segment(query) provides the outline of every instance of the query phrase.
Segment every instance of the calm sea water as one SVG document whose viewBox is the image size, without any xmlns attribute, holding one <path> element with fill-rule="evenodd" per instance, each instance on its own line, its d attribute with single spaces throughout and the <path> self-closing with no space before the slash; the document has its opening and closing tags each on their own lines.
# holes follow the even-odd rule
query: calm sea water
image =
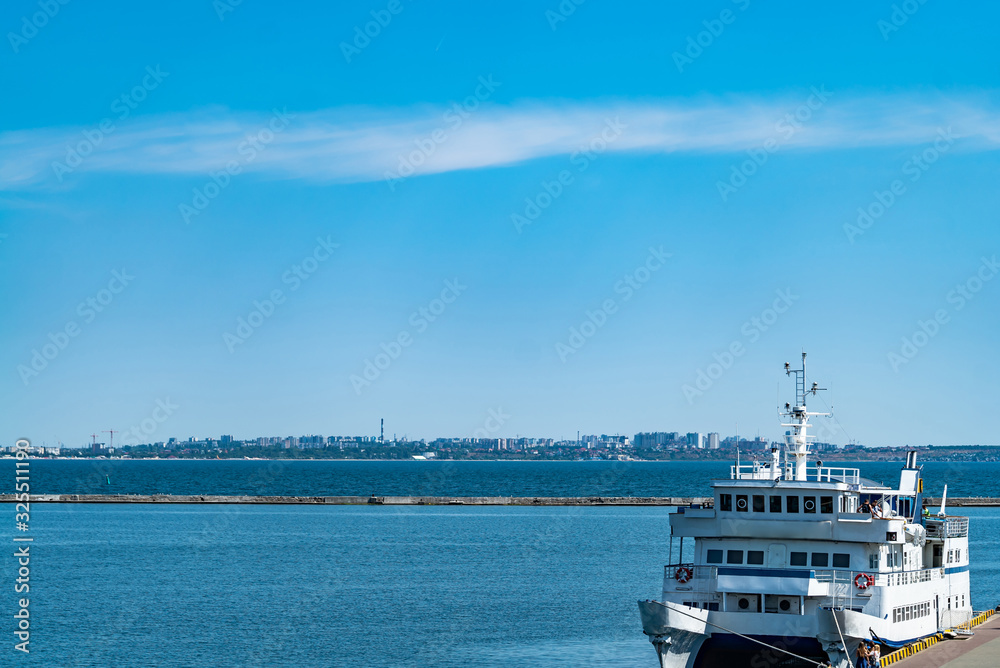
<svg viewBox="0 0 1000 668">
<path fill-rule="evenodd" d="M 339 666 L 480 667 L 536 666 L 542 668 L 656 666 L 655 655 L 641 632 L 635 600 L 658 595 L 666 556 L 667 508 L 347 507 L 92 505 L 58 504 L 33 507 L 31 593 L 32 651 L 29 657 L 13 656 L 12 623 L 15 596 L 6 584 L 0 602 L 6 637 L 0 649 L 0 665 L 114 667 L 158 666 L 281 667 Z M 979 608 L 1000 603 L 1000 509 L 971 509 L 973 602 Z M 13 558 L 0 558 L 3 581 L 12 583 L 16 573 Z M 13 508 L 5 503 L 0 510 L 13 519 Z"/>
<path fill-rule="evenodd" d="M 0 665 L 113 667 L 154 666 L 420 666 L 655 667 L 655 654 L 641 632 L 635 600 L 658 596 L 667 554 L 668 509 L 592 507 L 545 508 L 459 507 L 194 506 L 38 504 L 32 507 L 31 615 L 33 652 L 27 657 L 13 654 L 16 562 L 11 548 L 0 560 L 0 617 L 6 620 Z M 700 495 L 706 492 L 706 478 L 727 473 L 724 463 L 489 462 L 288 462 L 272 468 L 273 462 L 89 462 L 34 461 L 31 469 L 33 492 L 96 492 L 111 486 L 115 492 L 306 494 L 605 495 Z M 973 604 L 979 609 L 1000 603 L 1000 508 L 958 510 L 971 517 Z M 996 494 L 997 465 L 926 465 L 932 492 L 946 475 L 951 495 Z M 868 477 L 894 479 L 896 466 L 863 465 Z M 11 545 L 14 508 L 0 503 L 7 518 L 0 539 Z"/>
<path fill-rule="evenodd" d="M 481 496 L 708 496 L 710 478 L 728 477 L 730 462 L 587 462 L 379 461 L 131 460 L 33 460 L 32 465 L 32 491 L 36 493 L 130 493 L 298 495 L 432 495 Z M 948 463 L 926 462 L 923 467 L 927 493 L 938 496 L 947 481 L 950 496 L 1000 496 L 1000 462 L 972 463 Z M 890 483 L 898 480 L 900 463 L 835 463 L 830 465 L 859 467 L 865 477 Z M 13 476 L 14 460 L 0 460 L 0 471 Z"/>
</svg>

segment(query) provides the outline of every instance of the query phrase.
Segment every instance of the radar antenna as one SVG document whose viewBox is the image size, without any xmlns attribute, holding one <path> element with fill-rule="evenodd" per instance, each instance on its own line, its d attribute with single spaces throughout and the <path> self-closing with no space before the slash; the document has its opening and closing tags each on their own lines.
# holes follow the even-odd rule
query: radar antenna
<svg viewBox="0 0 1000 668">
<path fill-rule="evenodd" d="M 786 479 L 807 480 L 807 462 L 809 437 L 807 429 L 811 426 L 808 421 L 809 416 L 829 416 L 831 413 L 807 412 L 807 396 L 826 389 L 813 382 L 807 390 L 806 371 L 806 353 L 802 352 L 802 365 L 800 369 L 792 369 L 789 363 L 785 362 L 784 369 L 787 376 L 795 375 L 796 391 L 795 405 L 785 403 L 783 415 L 791 420 L 787 423 L 782 423 L 781 427 L 790 427 L 791 431 L 785 434 L 786 448 L 785 453 Z M 789 464 L 789 457 L 794 458 L 794 464 Z"/>
</svg>

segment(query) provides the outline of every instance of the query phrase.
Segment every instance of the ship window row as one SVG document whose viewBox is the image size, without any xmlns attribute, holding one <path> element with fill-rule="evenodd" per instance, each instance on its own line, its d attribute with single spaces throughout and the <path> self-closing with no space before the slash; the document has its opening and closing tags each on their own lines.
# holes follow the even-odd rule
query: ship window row
<svg viewBox="0 0 1000 668">
<path fill-rule="evenodd" d="M 747 512 L 762 513 L 766 511 L 772 513 L 786 513 L 797 514 L 801 512 L 807 514 L 813 514 L 817 513 L 830 514 L 834 513 L 834 496 L 805 496 L 801 497 L 793 495 L 786 496 L 780 495 L 748 495 L 736 494 L 735 499 L 735 511 L 740 512 Z M 721 511 L 732 511 L 734 507 L 734 494 L 720 494 L 719 507 Z"/>
<path fill-rule="evenodd" d="M 741 565 L 745 563 L 748 565 L 763 565 L 764 561 L 764 552 L 761 550 L 750 550 L 745 552 L 742 550 L 734 550 L 708 549 L 706 556 L 706 561 L 710 564 L 722 564 L 724 555 L 726 564 Z M 744 563 L 744 554 L 746 558 Z"/>
<path fill-rule="evenodd" d="M 808 566 L 820 568 L 830 567 L 831 563 L 834 568 L 850 569 L 850 555 L 845 553 L 835 553 L 815 552 L 811 553 L 794 551 L 789 553 L 789 566 Z M 707 549 L 706 554 L 706 563 L 710 564 L 749 565 L 764 565 L 764 550 L 735 550 Z"/>
<path fill-rule="evenodd" d="M 823 552 L 814 552 L 810 553 L 793 551 L 789 553 L 789 564 L 792 566 L 807 566 L 825 568 L 831 565 L 830 554 Z M 835 568 L 850 568 L 850 555 L 843 553 L 834 553 L 832 556 L 832 566 Z"/>
<path fill-rule="evenodd" d="M 690 601 L 686 601 L 682 604 L 693 608 L 698 608 L 711 611 L 719 611 L 719 602 L 704 602 Z"/>
<path fill-rule="evenodd" d="M 956 563 L 961 561 L 961 549 L 948 550 L 947 563 Z"/>
<path fill-rule="evenodd" d="M 926 602 L 893 608 L 893 622 L 896 623 L 916 619 L 930 615 L 932 611 L 930 601 Z"/>
</svg>

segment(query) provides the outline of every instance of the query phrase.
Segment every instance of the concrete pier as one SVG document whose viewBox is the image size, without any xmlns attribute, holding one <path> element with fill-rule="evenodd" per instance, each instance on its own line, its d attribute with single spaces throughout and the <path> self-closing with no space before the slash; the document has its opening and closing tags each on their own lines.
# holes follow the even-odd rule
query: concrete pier
<svg viewBox="0 0 1000 668">
<path fill-rule="evenodd" d="M 969 640 L 946 640 L 914 655 L 897 662 L 893 667 L 906 668 L 995 668 L 1000 662 L 1000 614 L 974 629 L 975 635 Z"/>
<path fill-rule="evenodd" d="M 614 497 L 600 496 L 578 497 L 478 497 L 432 496 L 271 496 L 173 495 L 168 494 L 136 495 L 95 494 L 91 495 L 65 494 L 40 494 L 30 496 L 31 503 L 97 503 L 126 504 L 130 503 L 209 504 L 382 505 L 437 505 L 504 506 L 686 506 L 710 502 L 711 498 L 699 497 Z M 968 498 L 948 498 L 948 507 L 1000 507 L 1000 497 L 972 497 Z M 0 502 L 15 502 L 14 494 L 2 494 Z M 926 499 L 929 507 L 940 506 L 940 499 Z"/>
</svg>

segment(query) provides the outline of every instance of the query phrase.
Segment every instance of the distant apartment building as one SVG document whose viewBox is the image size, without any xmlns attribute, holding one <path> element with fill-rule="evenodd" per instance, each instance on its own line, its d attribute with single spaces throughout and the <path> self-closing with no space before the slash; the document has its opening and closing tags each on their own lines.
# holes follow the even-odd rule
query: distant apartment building
<svg viewBox="0 0 1000 668">
<path fill-rule="evenodd" d="M 686 434 L 686 442 L 688 447 L 701 449 L 704 448 L 705 442 L 704 434 L 697 432 L 692 432 Z"/>
<path fill-rule="evenodd" d="M 678 432 L 649 432 L 635 434 L 633 441 L 636 448 L 653 448 L 674 445 L 678 440 Z"/>
<path fill-rule="evenodd" d="M 320 435 L 313 435 L 311 436 L 304 436 L 299 438 L 299 448 L 320 448 L 324 447 L 324 437 Z"/>
<path fill-rule="evenodd" d="M 766 439 L 759 436 L 752 440 L 741 439 L 740 446 L 742 449 L 751 450 L 766 450 L 770 449 L 770 442 Z"/>
<path fill-rule="evenodd" d="M 720 445 L 720 438 L 718 433 L 713 432 L 708 434 L 708 449 L 713 449 L 711 450 L 719 449 Z"/>
</svg>

